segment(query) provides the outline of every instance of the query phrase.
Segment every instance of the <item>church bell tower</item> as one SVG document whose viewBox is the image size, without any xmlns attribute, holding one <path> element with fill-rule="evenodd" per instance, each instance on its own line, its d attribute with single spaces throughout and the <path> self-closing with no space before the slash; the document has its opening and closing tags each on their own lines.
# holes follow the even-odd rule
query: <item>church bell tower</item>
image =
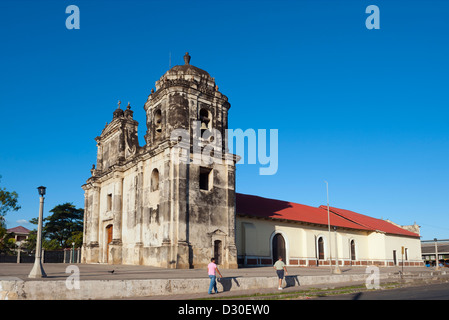
<svg viewBox="0 0 449 320">
<path fill-rule="evenodd" d="M 235 243 L 235 169 L 236 156 L 228 154 L 224 138 L 228 123 L 228 113 L 230 105 L 226 96 L 219 92 L 215 80 L 205 71 L 190 64 L 190 56 L 187 52 L 184 57 L 184 64 L 175 66 L 166 72 L 156 83 L 156 90 L 152 89 L 144 108 L 146 112 L 147 126 L 145 152 L 151 155 L 160 167 L 158 180 L 160 185 L 159 214 L 163 220 L 161 252 L 169 257 L 168 267 L 172 264 L 178 268 L 204 267 L 209 263 L 211 257 L 215 257 L 221 266 L 228 268 L 237 268 L 237 255 Z M 185 147 L 184 162 L 174 158 L 179 142 L 173 134 L 176 130 L 184 131 L 183 142 Z M 205 147 L 212 151 L 214 161 L 203 161 Z"/>
<path fill-rule="evenodd" d="M 148 265 L 169 268 L 205 268 L 213 256 L 222 268 L 237 268 L 237 252 L 235 242 L 235 164 L 238 157 L 228 152 L 225 140 L 230 105 L 227 97 L 219 91 L 214 78 L 207 72 L 190 64 L 190 55 L 186 53 L 183 64 L 175 66 L 166 72 L 156 83 L 144 106 L 147 127 L 144 146 L 139 146 L 137 132 L 138 123 L 134 120 L 130 104 L 122 111 L 120 104 L 113 113 L 113 119 L 96 139 L 97 145 L 97 167 L 93 166 L 91 176 L 83 186 L 85 193 L 85 206 L 83 252 L 83 262 L 90 263 L 130 264 Z"/>
</svg>

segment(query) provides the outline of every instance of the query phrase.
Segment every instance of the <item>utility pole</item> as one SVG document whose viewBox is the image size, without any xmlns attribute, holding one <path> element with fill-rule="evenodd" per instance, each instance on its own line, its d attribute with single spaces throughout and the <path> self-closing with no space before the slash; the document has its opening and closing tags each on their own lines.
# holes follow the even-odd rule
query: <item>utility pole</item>
<svg viewBox="0 0 449 320">
<path fill-rule="evenodd" d="M 331 237 L 330 222 L 329 203 L 329 196 L 328 187 L 328 183 L 327 181 L 323 181 L 326 183 L 327 197 L 327 205 L 328 223 L 328 236 L 329 246 L 328 250 L 329 254 L 329 258 L 330 272 L 333 273 L 332 264 L 331 245 Z"/>
</svg>

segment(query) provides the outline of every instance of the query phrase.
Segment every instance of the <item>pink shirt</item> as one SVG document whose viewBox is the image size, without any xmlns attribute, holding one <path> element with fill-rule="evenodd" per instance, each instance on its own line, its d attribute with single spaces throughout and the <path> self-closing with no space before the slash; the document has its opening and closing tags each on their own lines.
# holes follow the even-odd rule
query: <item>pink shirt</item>
<svg viewBox="0 0 449 320">
<path fill-rule="evenodd" d="M 210 264 L 209 262 L 207 269 L 208 267 L 208 275 L 215 275 L 215 270 L 217 266 L 215 263 L 211 262 Z"/>
</svg>

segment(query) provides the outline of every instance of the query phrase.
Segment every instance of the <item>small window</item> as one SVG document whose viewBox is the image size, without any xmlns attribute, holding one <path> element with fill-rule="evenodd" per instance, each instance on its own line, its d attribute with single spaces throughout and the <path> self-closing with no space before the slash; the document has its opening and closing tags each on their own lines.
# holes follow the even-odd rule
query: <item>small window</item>
<svg viewBox="0 0 449 320">
<path fill-rule="evenodd" d="M 151 176 L 151 185 L 150 190 L 151 188 L 151 192 L 159 190 L 159 173 L 157 169 L 153 169 Z"/>
<path fill-rule="evenodd" d="M 199 186 L 201 190 L 211 190 L 212 186 L 212 169 L 203 167 L 200 167 Z"/>
<path fill-rule="evenodd" d="M 112 209 L 112 194 L 108 194 L 107 197 L 107 211 L 111 211 Z"/>
</svg>

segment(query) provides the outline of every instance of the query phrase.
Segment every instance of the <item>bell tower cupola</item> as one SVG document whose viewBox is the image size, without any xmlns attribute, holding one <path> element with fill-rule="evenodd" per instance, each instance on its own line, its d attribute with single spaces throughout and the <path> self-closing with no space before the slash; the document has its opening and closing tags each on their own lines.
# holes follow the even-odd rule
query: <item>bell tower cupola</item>
<svg viewBox="0 0 449 320">
<path fill-rule="evenodd" d="M 230 107 L 227 97 L 220 92 L 215 82 L 215 78 L 211 77 L 209 73 L 197 67 L 190 64 L 191 57 L 187 51 L 184 57 L 184 65 L 176 65 L 166 72 L 156 83 L 156 90 L 152 89 L 150 94 L 144 107 L 146 112 L 147 122 L 147 131 L 145 138 L 147 144 L 147 148 L 152 149 L 159 147 L 170 140 L 170 134 L 173 130 L 181 128 L 187 130 L 193 134 L 193 130 L 200 129 L 200 134 L 203 134 L 206 129 L 215 129 L 219 131 L 224 138 L 225 130 L 228 125 L 228 111 Z M 223 143 L 223 151 L 225 151 L 225 147 Z M 198 123 L 199 128 L 196 127 Z"/>
</svg>

